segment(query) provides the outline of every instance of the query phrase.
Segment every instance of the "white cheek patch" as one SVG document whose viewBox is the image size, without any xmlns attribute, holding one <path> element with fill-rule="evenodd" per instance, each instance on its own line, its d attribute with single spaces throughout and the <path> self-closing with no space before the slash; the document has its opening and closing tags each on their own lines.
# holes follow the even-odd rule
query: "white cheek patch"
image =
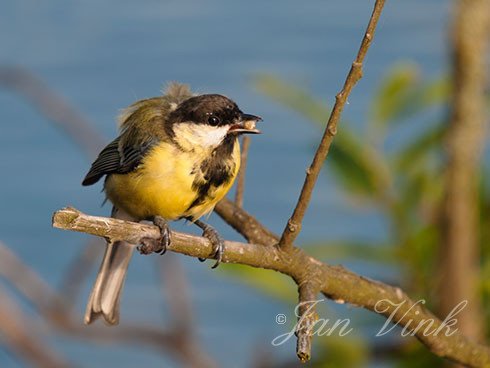
<svg viewBox="0 0 490 368">
<path fill-rule="evenodd" d="M 222 127 L 215 127 L 205 126 L 208 131 L 202 135 L 203 139 L 205 143 L 206 144 L 210 146 L 214 146 L 218 145 L 223 141 L 227 134 L 229 129 L 230 128 L 226 126 Z M 200 128 L 201 132 L 204 129 Z"/>
<path fill-rule="evenodd" d="M 218 127 L 211 126 L 203 124 L 183 123 L 178 124 L 174 125 L 174 131 L 179 140 L 184 140 L 188 141 L 192 145 L 198 145 L 206 148 L 216 146 L 220 144 L 224 139 L 228 132 L 229 128 L 228 126 Z"/>
</svg>

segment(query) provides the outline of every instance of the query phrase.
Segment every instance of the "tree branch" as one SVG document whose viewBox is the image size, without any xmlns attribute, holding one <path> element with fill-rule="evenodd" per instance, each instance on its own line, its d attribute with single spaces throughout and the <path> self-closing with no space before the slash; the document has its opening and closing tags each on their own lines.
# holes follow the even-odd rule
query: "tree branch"
<svg viewBox="0 0 490 368">
<path fill-rule="evenodd" d="M 124 344 L 139 345 L 153 348 L 166 353 L 183 362 L 186 366 L 194 368 L 216 368 L 217 364 L 213 360 L 193 337 L 173 325 L 171 329 L 158 328 L 153 325 L 127 324 L 109 329 L 105 327 L 94 326 L 87 328 L 81 324 L 79 319 L 73 317 L 70 308 L 71 304 L 64 295 L 57 293 L 47 285 L 37 273 L 27 266 L 5 245 L 0 240 L 0 277 L 4 278 L 38 310 L 48 326 L 56 329 L 68 335 L 108 344 Z M 12 332 L 7 322 L 16 324 L 16 320 L 25 321 L 28 317 L 3 312 L 10 310 L 20 310 L 13 302 L 11 307 L 5 308 L 8 298 L 2 295 L 0 287 L 0 333 L 3 325 L 6 330 L 4 334 Z M 31 336 L 35 325 L 34 321 L 26 324 L 29 326 L 27 335 Z M 18 329 L 15 336 L 22 336 L 22 330 Z M 48 364 L 45 367 L 57 367 L 60 365 Z M 16 346 L 12 346 L 15 351 L 19 351 Z M 26 354 L 35 352 L 25 351 Z M 3 323 L 3 317 L 7 321 Z"/>
<path fill-rule="evenodd" d="M 486 114 L 485 90 L 487 86 L 486 50 L 488 45 L 490 27 L 490 2 L 486 0 L 460 0 L 455 2 L 454 17 L 451 33 L 453 66 L 452 77 L 454 84 L 451 104 L 451 125 L 447 133 L 446 149 L 448 160 L 446 169 L 445 196 L 442 206 L 441 237 L 439 248 L 438 283 L 439 313 L 446 314 L 456 302 L 468 300 L 468 307 L 463 310 L 458 321 L 458 327 L 470 336 L 483 341 L 485 334 L 485 322 L 479 285 L 481 277 L 480 268 L 480 234 L 479 203 L 480 163 L 485 140 L 487 119 Z"/>
<path fill-rule="evenodd" d="M 193 307 L 186 275 L 183 271 L 176 254 L 169 254 L 170 257 L 162 257 L 157 260 L 158 271 L 160 275 L 162 286 L 162 292 L 166 297 L 172 317 L 172 322 L 174 329 L 190 336 L 195 334 L 195 329 Z"/>
<path fill-rule="evenodd" d="M 442 322 L 418 302 L 411 300 L 402 290 L 355 274 L 339 266 L 329 266 L 306 254 L 300 249 L 294 247 L 290 254 L 276 247 L 269 247 L 253 244 L 226 241 L 223 262 L 244 264 L 249 266 L 274 270 L 290 276 L 300 286 L 313 282 L 317 283 L 319 291 L 334 301 L 349 303 L 381 314 L 410 331 L 435 354 L 474 367 L 480 367 L 490 364 L 490 349 L 471 340 Z M 144 237 L 159 239 L 161 231 L 155 226 L 123 221 L 116 219 L 85 215 L 73 208 L 69 207 L 53 213 L 53 226 L 62 229 L 83 232 L 103 237 L 111 241 L 123 240 L 136 244 Z M 207 238 L 172 231 L 172 243 L 167 250 L 195 257 L 209 257 L 213 252 L 212 246 Z M 424 328 L 415 328 L 432 320 L 431 333 L 427 334 Z"/>
<path fill-rule="evenodd" d="M 105 146 L 104 141 L 94 126 L 81 112 L 71 105 L 60 95 L 54 91 L 35 75 L 27 70 L 17 67 L 0 66 L 0 84 L 17 91 L 24 96 L 34 105 L 47 117 L 68 133 L 69 136 L 76 141 L 77 145 L 82 148 L 87 155 L 92 158 L 96 157 L 98 152 Z"/>
<path fill-rule="evenodd" d="M 46 341 L 39 325 L 10 300 L 9 296 L 0 284 L 0 333 L 5 344 L 21 358 L 27 360 L 32 367 L 49 368 L 64 368 L 75 367 L 75 365 L 69 362 L 50 346 L 44 341 Z"/>
<path fill-rule="evenodd" d="M 219 201 L 214 210 L 221 218 L 247 239 L 248 242 L 269 246 L 273 246 L 277 244 L 280 238 L 278 236 L 263 225 L 253 216 L 246 211 L 237 206 L 237 205 L 226 197 Z"/>
<path fill-rule="evenodd" d="M 316 311 L 317 298 L 318 290 L 316 286 L 313 282 L 309 282 L 300 285 L 298 290 L 299 294 L 298 317 L 298 323 L 296 329 L 297 343 L 297 347 L 296 349 L 298 358 L 303 362 L 305 362 L 309 360 L 311 356 L 313 333 L 313 329 L 318 318 Z"/>
<path fill-rule="evenodd" d="M 87 242 L 77 256 L 71 261 L 62 277 L 62 282 L 60 288 L 59 294 L 63 296 L 64 301 L 69 301 L 74 305 L 79 296 L 80 291 L 84 283 L 96 261 L 101 256 L 102 250 L 101 244 L 105 240 L 98 238 L 93 238 L 88 242 Z"/>
<path fill-rule="evenodd" d="M 340 116 L 344 106 L 352 89 L 358 80 L 362 78 L 362 64 L 368 49 L 372 42 L 376 25 L 386 0 L 377 0 L 366 31 L 356 58 L 352 65 L 341 92 L 336 95 L 336 102 L 332 111 L 323 136 L 315 155 L 312 164 L 307 170 L 306 178 L 294 212 L 288 222 L 280 240 L 279 247 L 285 251 L 289 252 L 292 250 L 294 242 L 301 229 L 301 225 L 317 179 L 328 153 L 330 146 L 337 131 L 337 127 Z"/>
<path fill-rule="evenodd" d="M 94 262 L 94 255 L 91 251 L 93 244 L 87 244 L 87 248 L 76 259 L 63 279 L 62 294 L 56 294 L 28 267 L 22 264 L 11 251 L 0 242 L 0 272 L 26 296 L 32 303 L 36 304 L 47 321 L 64 332 L 88 338 L 97 338 L 103 341 L 114 341 L 149 344 L 161 350 L 165 350 L 182 361 L 190 367 L 201 368 L 216 368 L 217 364 L 200 345 L 195 338 L 178 326 L 168 332 L 151 328 L 133 326 L 119 327 L 116 333 L 107 333 L 107 329 L 92 328 L 90 332 L 85 329 L 80 329 L 77 322 L 72 321 L 68 315 L 69 309 L 78 293 L 81 282 Z M 104 140 L 89 119 L 33 73 L 21 67 L 0 66 L 0 85 L 18 92 L 36 107 L 48 118 L 62 128 L 73 141 L 91 158 L 95 158 L 100 150 L 105 146 Z M 180 296 L 176 296 L 168 299 L 172 301 Z M 174 269 L 177 265 L 171 264 Z"/>
<path fill-rule="evenodd" d="M 236 183 L 236 189 L 235 202 L 238 207 L 243 207 L 243 199 L 245 183 L 246 168 L 248 156 L 248 151 L 250 144 L 250 137 L 244 136 L 242 141 L 241 158 L 241 163 Z"/>
</svg>

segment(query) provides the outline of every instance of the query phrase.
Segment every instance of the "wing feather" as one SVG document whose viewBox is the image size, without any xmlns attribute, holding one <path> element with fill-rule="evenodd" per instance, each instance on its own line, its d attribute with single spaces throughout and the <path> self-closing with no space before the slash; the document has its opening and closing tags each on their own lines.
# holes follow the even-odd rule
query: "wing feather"
<svg viewBox="0 0 490 368">
<path fill-rule="evenodd" d="M 136 169 L 149 149 L 163 139 L 167 139 L 165 130 L 159 131 L 152 126 L 156 124 L 164 124 L 165 116 L 178 104 L 192 96 L 188 86 L 175 83 L 171 83 L 165 95 L 139 101 L 126 108 L 120 117 L 122 133 L 102 150 L 97 158 L 93 163 L 82 184 L 86 186 L 96 183 L 102 176 L 114 173 L 127 173 Z M 134 124 L 136 120 L 139 124 Z"/>
<path fill-rule="evenodd" d="M 102 176 L 114 173 L 118 173 L 121 174 L 133 171 L 140 163 L 145 154 L 152 146 L 156 144 L 157 140 L 153 140 L 145 144 L 138 146 L 133 146 L 121 147 L 121 135 L 103 149 L 92 165 L 89 171 L 83 180 L 82 185 L 87 186 L 96 183 Z"/>
</svg>

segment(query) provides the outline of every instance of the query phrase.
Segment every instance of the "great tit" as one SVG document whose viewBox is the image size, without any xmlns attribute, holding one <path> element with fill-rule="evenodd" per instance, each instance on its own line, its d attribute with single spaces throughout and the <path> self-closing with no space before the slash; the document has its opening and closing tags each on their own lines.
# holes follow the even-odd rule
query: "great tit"
<svg viewBox="0 0 490 368">
<path fill-rule="evenodd" d="M 185 218 L 198 225 L 213 243 L 217 266 L 223 254 L 223 238 L 210 226 L 198 219 L 204 215 L 211 212 L 219 200 L 223 198 L 233 184 L 240 166 L 240 149 L 238 138 L 242 133 L 261 133 L 255 127 L 255 123 L 262 119 L 254 115 L 244 114 L 233 100 L 218 94 L 193 95 L 188 86 L 172 83 L 162 96 L 139 101 L 126 108 L 120 118 L 120 135 L 102 150 L 83 180 L 82 185 L 92 185 L 105 175 L 104 189 L 107 198 L 113 205 L 112 217 L 136 221 L 151 220 L 161 229 L 162 241 L 157 245 L 146 240 L 138 249 L 141 253 L 164 252 L 170 241 L 170 231 L 166 222 Z M 89 298 L 84 321 L 88 325 L 100 317 L 106 325 L 116 325 L 119 321 L 121 296 L 127 270 L 134 247 L 124 241 L 108 244 L 93 288 Z"/>
</svg>

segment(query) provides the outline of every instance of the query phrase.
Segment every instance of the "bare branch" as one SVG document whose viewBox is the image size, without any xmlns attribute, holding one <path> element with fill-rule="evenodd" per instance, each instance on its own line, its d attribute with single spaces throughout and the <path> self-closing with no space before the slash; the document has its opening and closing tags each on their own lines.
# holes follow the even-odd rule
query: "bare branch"
<svg viewBox="0 0 490 368">
<path fill-rule="evenodd" d="M 435 354 L 470 366 L 479 367 L 490 364 L 490 349 L 471 340 L 456 330 L 445 324 L 421 305 L 422 303 L 413 301 L 400 289 L 356 275 L 340 266 L 329 266 L 304 253 L 301 249 L 293 248 L 292 253 L 286 253 L 276 247 L 266 247 L 260 245 L 226 241 L 223 262 L 244 264 L 249 266 L 274 270 L 288 275 L 299 285 L 305 285 L 309 282 L 317 282 L 319 291 L 332 300 L 346 302 L 382 314 L 412 333 Z M 78 231 L 104 237 L 111 241 L 122 240 L 137 244 L 142 237 L 160 238 L 160 230 L 155 226 L 135 223 L 109 218 L 89 216 L 69 207 L 55 213 L 53 217 L 53 226 L 61 229 Z M 171 244 L 168 250 L 194 257 L 209 257 L 214 251 L 209 239 L 173 231 Z M 432 322 L 430 334 L 424 328 L 416 328 L 421 324 Z"/>
<path fill-rule="evenodd" d="M 253 216 L 239 207 L 229 199 L 225 197 L 217 204 L 214 211 L 239 233 L 245 237 L 249 242 L 263 245 L 272 246 L 277 244 L 279 240 L 279 237 L 263 225 Z"/>
<path fill-rule="evenodd" d="M 238 207 L 243 207 L 243 199 L 245 182 L 246 168 L 248 156 L 248 152 L 250 144 L 250 137 L 244 135 L 242 143 L 241 158 L 241 163 L 236 185 L 236 191 L 235 202 Z"/>
<path fill-rule="evenodd" d="M 386 0 L 377 0 L 356 59 L 353 63 L 345 82 L 341 92 L 337 94 L 335 103 L 323 136 L 311 165 L 307 170 L 306 178 L 294 212 L 288 222 L 280 240 L 279 245 L 283 250 L 289 252 L 292 250 L 294 242 L 301 229 L 301 225 L 317 179 L 328 153 L 330 146 L 337 131 L 337 127 L 340 116 L 344 106 L 353 87 L 362 76 L 362 72 L 363 61 L 368 49 L 372 42 L 376 25 Z"/>
<path fill-rule="evenodd" d="M 194 317 L 192 305 L 190 299 L 189 287 L 186 275 L 179 264 L 179 260 L 175 254 L 170 254 L 157 260 L 158 270 L 161 276 L 162 290 L 166 297 L 172 317 L 172 322 L 175 326 L 175 330 L 191 335 L 194 333 Z"/>
<path fill-rule="evenodd" d="M 49 119 L 59 125 L 76 144 L 83 149 L 88 156 L 94 158 L 104 145 L 104 141 L 91 122 L 84 114 L 70 104 L 36 76 L 21 67 L 8 67 L 2 66 L 0 70 L 0 84 L 18 92 L 37 107 Z M 279 237 L 259 223 L 255 218 L 226 198 L 225 198 L 215 207 L 215 212 L 246 238 L 250 242 L 267 245 L 274 245 L 279 241 Z"/>
<path fill-rule="evenodd" d="M 58 294 L 47 285 L 38 274 L 27 266 L 0 241 L 0 275 L 4 278 L 15 288 L 31 303 L 36 307 L 48 325 L 68 335 L 109 344 L 117 344 L 126 343 L 152 347 L 158 351 L 165 352 L 187 364 L 187 366 L 197 368 L 217 368 L 216 364 L 193 338 L 189 338 L 180 331 L 172 330 L 167 330 L 153 326 L 146 326 L 126 324 L 109 329 L 105 327 L 94 326 L 87 328 L 77 319 L 72 317 L 69 307 L 71 304 L 62 296 Z M 7 298 L 0 298 L 6 302 Z"/>
<path fill-rule="evenodd" d="M 313 333 L 313 329 L 318 318 L 316 311 L 317 298 L 318 290 L 312 281 L 301 285 L 299 289 L 298 322 L 296 330 L 297 342 L 297 356 L 303 363 L 309 360 L 311 356 Z"/>
<path fill-rule="evenodd" d="M 54 314 L 51 308 L 53 305 L 62 306 L 68 306 L 67 301 L 61 297 L 30 268 L 25 265 L 7 246 L 0 241 L 0 276 L 9 281 L 15 282 L 15 287 L 24 295 L 44 314 L 49 315 Z"/>
<path fill-rule="evenodd" d="M 21 308 L 13 303 L 6 292 L 0 284 L 0 335 L 7 346 L 21 358 L 29 361 L 30 366 L 45 368 L 61 368 L 74 367 L 74 365 L 66 361 L 60 354 L 44 343 L 43 335 L 38 325 L 30 317 L 23 313 Z"/>
<path fill-rule="evenodd" d="M 173 334 L 172 340 L 179 341 L 183 351 L 190 356 L 187 359 L 192 361 L 190 365 L 198 367 L 212 367 L 217 368 L 218 364 L 214 360 L 200 345 L 196 338 L 195 332 L 194 315 L 186 275 L 180 264 L 176 254 L 169 253 L 164 257 L 158 257 L 158 270 L 161 276 L 162 286 L 162 290 L 167 297 L 166 300 L 169 306 L 172 322 L 170 327 Z"/>
<path fill-rule="evenodd" d="M 0 243 L 0 273 L 24 294 L 28 300 L 36 305 L 46 320 L 54 326 L 66 333 L 92 339 L 99 339 L 105 341 L 129 342 L 153 346 L 161 350 L 165 350 L 191 367 L 216 368 L 217 364 L 204 350 L 195 339 L 179 330 L 175 330 L 168 332 L 151 328 L 132 326 L 127 326 L 121 331 L 121 326 L 109 332 L 105 329 L 91 328 L 90 332 L 78 326 L 78 321 L 72 321 L 69 317 L 69 308 L 78 293 L 81 282 L 94 259 L 92 243 L 81 254 L 76 260 L 63 279 L 62 291 L 63 298 L 50 289 L 48 285 L 28 267 L 21 262 L 7 247 Z M 73 106 L 35 75 L 20 67 L 0 67 L 0 84 L 18 92 L 41 111 L 48 118 L 62 128 L 89 157 L 94 158 L 105 143 L 91 121 L 81 112 Z"/>
<path fill-rule="evenodd" d="M 94 158 L 99 151 L 104 147 L 104 141 L 91 122 L 81 113 L 74 107 L 69 104 L 63 97 L 59 95 L 35 75 L 24 69 L 19 67 L 12 67 L 0 66 L 0 84 L 15 90 L 25 97 L 43 113 L 54 122 L 68 133 L 85 152 L 90 157 Z"/>
<path fill-rule="evenodd" d="M 102 250 L 101 244 L 106 242 L 99 238 L 94 238 L 85 244 L 82 250 L 70 263 L 65 273 L 62 278 L 62 284 L 60 290 L 60 294 L 64 296 L 64 299 L 73 303 L 76 301 L 83 283 L 89 274 L 96 261 L 101 254 Z"/>
</svg>

